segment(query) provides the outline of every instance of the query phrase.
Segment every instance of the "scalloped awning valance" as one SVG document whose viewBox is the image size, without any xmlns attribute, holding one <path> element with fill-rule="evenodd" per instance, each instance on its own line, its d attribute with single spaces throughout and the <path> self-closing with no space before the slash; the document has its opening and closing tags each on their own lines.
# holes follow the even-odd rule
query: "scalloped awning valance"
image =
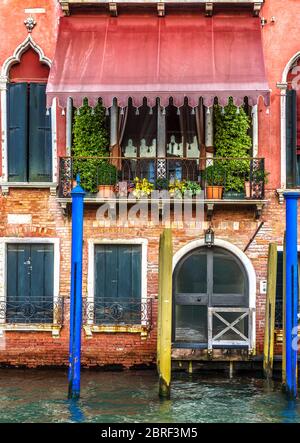
<svg viewBox="0 0 300 443">
<path fill-rule="evenodd" d="M 190 106 L 198 106 L 200 96 L 206 106 L 212 106 L 214 97 L 218 97 L 220 104 L 226 105 L 229 95 L 233 97 L 235 104 L 240 105 L 247 96 L 250 104 L 255 104 L 261 95 L 269 105 L 269 90 L 266 78 L 262 44 L 260 19 L 247 15 L 219 15 L 208 18 L 197 14 L 174 14 L 163 17 L 147 14 L 123 15 L 116 17 L 104 15 L 79 15 L 61 18 L 60 23 L 55 56 L 51 69 L 47 87 L 47 107 L 51 106 L 54 97 L 58 98 L 60 106 L 65 107 L 68 97 L 72 97 L 75 107 L 81 106 L 82 100 L 87 97 L 92 107 L 100 97 L 105 107 L 110 107 L 115 97 L 119 106 L 125 107 L 130 96 L 134 106 L 141 106 L 145 96 L 150 106 L 154 106 L 158 96 L 162 106 L 167 106 L 171 96 L 175 106 L 182 106 L 185 98 L 189 101 Z"/>
</svg>

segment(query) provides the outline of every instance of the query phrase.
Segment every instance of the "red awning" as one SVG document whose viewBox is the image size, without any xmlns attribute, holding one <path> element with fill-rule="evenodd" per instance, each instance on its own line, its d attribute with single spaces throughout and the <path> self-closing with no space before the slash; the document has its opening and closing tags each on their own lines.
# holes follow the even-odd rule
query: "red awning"
<svg viewBox="0 0 300 443">
<path fill-rule="evenodd" d="M 134 106 L 141 106 L 143 97 L 147 97 L 150 106 L 154 105 L 157 97 L 161 98 L 161 105 L 166 106 L 171 96 L 176 106 L 181 106 L 186 96 L 191 106 L 196 106 L 202 96 L 205 105 L 211 106 L 216 95 L 222 105 L 226 104 L 229 96 L 233 97 L 236 104 L 240 106 L 247 95 L 250 104 L 256 103 L 259 96 L 263 96 L 268 105 L 269 91 L 266 78 L 262 45 L 260 19 L 244 15 L 236 15 L 216 16 L 209 18 L 196 14 L 173 14 L 162 18 L 154 15 L 142 15 L 122 15 L 118 17 L 112 17 L 105 15 L 82 15 L 61 18 L 56 51 L 47 86 L 48 106 L 52 104 L 53 97 L 58 97 L 60 106 L 65 107 L 68 97 L 73 97 L 75 107 L 81 106 L 83 98 L 87 97 L 92 107 L 100 97 L 105 107 L 110 107 L 115 96 L 120 107 L 127 106 L 128 97 L 132 97 Z"/>
</svg>

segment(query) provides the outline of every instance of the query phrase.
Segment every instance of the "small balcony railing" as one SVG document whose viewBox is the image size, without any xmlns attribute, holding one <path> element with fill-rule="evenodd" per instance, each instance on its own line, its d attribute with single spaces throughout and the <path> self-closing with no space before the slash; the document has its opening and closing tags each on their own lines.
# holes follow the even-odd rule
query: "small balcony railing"
<svg viewBox="0 0 300 443">
<path fill-rule="evenodd" d="M 92 302 L 86 300 L 84 303 L 83 318 L 84 324 L 89 324 L 109 326 L 131 326 L 140 325 L 150 329 L 152 325 L 152 299 L 148 299 L 147 301 L 138 301 L 130 299 L 123 299 L 105 298 L 100 300 L 96 300 Z"/>
<path fill-rule="evenodd" d="M 55 302 L 52 297 L 51 299 L 39 296 L 32 297 L 20 299 L 7 299 L 7 301 L 0 304 L 0 319 L 1 323 L 16 324 L 53 324 L 62 325 L 63 319 L 63 300 L 60 296 Z"/>
<path fill-rule="evenodd" d="M 120 184 L 122 184 L 124 198 L 124 183 L 126 192 L 130 195 L 137 177 L 141 179 L 147 179 L 153 186 L 154 190 L 169 190 L 170 183 L 181 182 L 197 183 L 202 190 L 206 190 L 208 186 L 218 186 L 223 188 L 222 199 L 246 198 L 254 200 L 262 200 L 264 196 L 266 177 L 263 158 L 184 158 L 180 157 L 130 158 L 70 157 L 61 157 L 59 161 L 59 198 L 69 198 L 77 174 L 81 174 L 81 185 L 85 188 L 85 182 L 89 182 L 89 189 L 93 188 L 94 192 L 88 195 L 97 197 L 97 186 L 104 184 L 115 185 L 116 197 L 120 191 Z M 117 166 L 104 175 L 101 165 L 103 161 Z M 209 198 L 206 193 L 204 198 Z"/>
</svg>

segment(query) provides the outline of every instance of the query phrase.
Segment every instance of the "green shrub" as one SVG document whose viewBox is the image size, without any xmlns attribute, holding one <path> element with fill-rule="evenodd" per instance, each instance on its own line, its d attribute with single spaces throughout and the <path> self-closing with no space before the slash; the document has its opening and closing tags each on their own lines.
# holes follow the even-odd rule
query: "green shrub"
<svg viewBox="0 0 300 443">
<path fill-rule="evenodd" d="M 241 106 L 238 113 L 236 108 L 231 97 L 228 103 L 223 112 L 221 106 L 217 105 L 214 106 L 214 133 L 215 157 L 232 158 L 229 160 L 225 160 L 223 164 L 226 176 L 225 186 L 225 190 L 231 190 L 239 192 L 244 189 L 245 176 L 249 176 L 250 169 L 250 158 L 249 153 L 252 143 L 251 137 L 247 134 L 250 127 L 250 120 L 243 107 Z M 235 160 L 233 159 L 247 158 L 249 156 L 249 160 Z"/>
<path fill-rule="evenodd" d="M 216 160 L 214 160 L 213 164 L 207 166 L 204 173 L 204 177 L 207 185 L 212 186 L 224 186 L 226 173 L 223 162 L 220 162 Z"/>
<path fill-rule="evenodd" d="M 99 167 L 103 162 L 102 157 L 109 157 L 109 138 L 107 129 L 105 123 L 105 110 L 99 102 L 94 109 L 90 108 L 85 98 L 83 105 L 80 109 L 79 113 L 75 113 L 73 125 L 73 141 L 72 154 L 74 158 L 73 163 L 73 175 L 80 174 L 82 187 L 89 192 L 97 192 L 97 172 Z M 81 157 L 99 157 L 97 158 L 83 158 Z"/>
<path fill-rule="evenodd" d="M 97 175 L 97 181 L 98 185 L 115 185 L 117 181 L 118 175 L 117 170 L 115 166 L 108 162 L 103 162 L 98 166 Z"/>
</svg>

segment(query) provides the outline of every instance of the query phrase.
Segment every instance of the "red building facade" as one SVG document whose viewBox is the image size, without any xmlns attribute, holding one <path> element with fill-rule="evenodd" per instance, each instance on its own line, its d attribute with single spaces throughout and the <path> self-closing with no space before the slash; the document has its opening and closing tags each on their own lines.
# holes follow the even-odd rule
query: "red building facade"
<svg viewBox="0 0 300 443">
<path fill-rule="evenodd" d="M 249 360 L 263 352 L 268 248 L 270 242 L 276 242 L 282 250 L 285 221 L 285 207 L 282 196 L 283 190 L 298 187 L 297 91 L 292 85 L 296 83 L 300 47 L 298 35 L 300 8 L 296 0 L 286 0 L 284 5 L 278 0 L 240 2 L 245 6 L 234 5 L 228 0 L 229 9 L 222 10 L 217 1 L 201 4 L 199 11 L 191 1 L 183 11 L 166 2 L 165 6 L 151 2 L 145 14 L 162 17 L 201 14 L 208 21 L 223 19 L 236 23 L 241 17 L 259 21 L 267 83 L 270 90 L 270 106 L 261 99 L 248 111 L 251 118 L 252 159 L 264 159 L 265 170 L 269 173 L 264 195 L 255 198 L 214 202 L 205 197 L 203 220 L 194 219 L 186 222 L 175 220 L 171 206 L 171 220 L 152 221 L 129 217 L 126 223 L 97 217 L 97 210 L 104 201 L 87 195 L 84 214 L 83 293 L 86 308 L 82 339 L 82 364 L 87 367 L 113 365 L 128 367 L 154 364 L 156 359 L 159 236 L 164 227 L 172 227 L 174 258 L 174 315 L 173 360 L 182 364 L 194 359 Z M 6 0 L 0 7 L 0 16 L 13 22 L 0 43 L 1 137 L 0 258 L 0 364 L 21 366 L 68 365 L 71 228 L 69 195 L 61 193 L 62 174 L 61 159 L 71 155 L 70 114 L 55 99 L 50 113 L 46 111 L 46 83 L 51 79 L 68 69 L 68 52 L 59 73 L 53 71 L 54 64 L 59 65 L 55 52 L 61 21 L 83 17 L 112 16 L 110 22 L 138 13 L 139 7 L 113 3 L 79 8 L 74 1 L 28 1 Z M 227 337 L 228 345 L 214 347 L 211 355 L 207 346 L 207 307 L 235 307 L 245 309 L 247 319 L 238 329 L 249 341 L 238 346 L 232 344 L 242 336 Z M 197 156 L 211 158 L 213 141 L 210 132 L 206 106 L 204 114 L 205 140 L 198 144 Z M 204 233 L 210 226 L 214 232 L 214 247 L 208 250 L 205 244 Z M 124 322 L 120 321 L 120 306 L 126 310 L 130 304 L 134 307 L 134 315 Z M 130 152 L 128 138 L 124 152 L 116 150 L 114 140 L 110 140 L 112 157 L 126 156 L 126 149 Z M 122 302 L 122 293 L 137 293 L 134 302 Z M 182 149 L 175 136 L 165 141 L 164 145 Z M 182 303 L 180 297 L 187 292 L 191 300 L 202 298 L 199 302 Z M 219 294 L 228 296 L 227 301 L 211 302 Z M 184 174 L 175 162 L 173 174 Z M 154 145 L 146 142 L 149 159 Z M 188 148 L 194 149 L 192 139 L 184 153 L 188 159 Z M 79 56 L 77 72 L 82 72 L 82 61 Z M 114 313 L 113 319 L 106 319 L 107 312 Z M 180 333 L 188 335 L 188 339 L 180 340 Z M 181 62 L 175 58 L 173 70 Z M 142 142 L 137 157 L 142 157 Z M 226 321 L 233 322 L 234 318 L 229 315 Z M 240 299 L 231 300 L 232 293 Z M 209 290 L 211 279 L 215 286 Z M 147 169 L 148 179 L 153 172 Z M 26 113 L 16 112 L 26 108 Z"/>
</svg>

